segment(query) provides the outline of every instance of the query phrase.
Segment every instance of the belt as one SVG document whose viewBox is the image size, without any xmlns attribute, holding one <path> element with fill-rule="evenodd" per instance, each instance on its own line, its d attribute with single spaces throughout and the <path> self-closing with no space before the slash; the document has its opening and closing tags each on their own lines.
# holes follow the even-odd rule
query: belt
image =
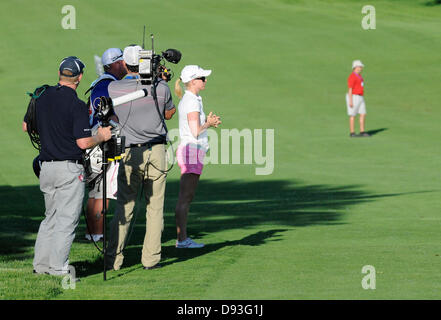
<svg viewBox="0 0 441 320">
<path fill-rule="evenodd" d="M 137 144 L 130 144 L 129 148 L 145 147 L 146 145 L 149 149 L 150 148 L 154 145 L 161 144 L 165 144 L 165 142 L 163 141 L 159 142 L 149 142 Z"/>
<path fill-rule="evenodd" d="M 42 162 L 63 162 L 65 161 L 71 163 L 79 164 L 83 165 L 83 160 L 43 160 L 40 162 L 44 163 Z"/>
</svg>

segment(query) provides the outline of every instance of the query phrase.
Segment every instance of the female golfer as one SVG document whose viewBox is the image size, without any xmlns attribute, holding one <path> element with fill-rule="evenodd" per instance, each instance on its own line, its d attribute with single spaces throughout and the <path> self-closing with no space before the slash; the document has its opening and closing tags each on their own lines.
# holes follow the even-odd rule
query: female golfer
<svg viewBox="0 0 441 320">
<path fill-rule="evenodd" d="M 211 112 L 206 116 L 203 109 L 202 99 L 199 95 L 200 91 L 205 89 L 207 78 L 211 73 L 211 70 L 205 70 L 196 65 L 188 65 L 183 68 L 180 78 L 175 82 L 175 93 L 181 100 L 178 106 L 179 119 L 180 144 L 177 150 L 177 161 L 181 169 L 180 190 L 175 212 L 177 231 L 177 235 L 176 248 L 200 248 L 205 245 L 195 242 L 187 236 L 187 220 L 190 204 L 192 202 L 199 179 L 202 172 L 204 156 L 208 149 L 208 138 L 206 130 L 210 127 L 216 127 L 221 123 L 220 118 Z M 180 84 L 181 80 L 184 83 L 186 90 L 184 95 Z"/>
</svg>

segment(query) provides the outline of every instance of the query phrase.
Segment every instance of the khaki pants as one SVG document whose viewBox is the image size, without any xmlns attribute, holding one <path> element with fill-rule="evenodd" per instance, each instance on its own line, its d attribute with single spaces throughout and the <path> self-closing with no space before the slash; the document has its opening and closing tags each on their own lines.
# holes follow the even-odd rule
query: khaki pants
<svg viewBox="0 0 441 320">
<path fill-rule="evenodd" d="M 150 267 L 155 265 L 161 260 L 161 237 L 164 225 L 163 220 L 163 212 L 166 178 L 165 174 L 156 169 L 166 170 L 165 144 L 157 144 L 151 148 L 145 147 L 130 148 L 121 161 L 118 174 L 118 186 L 116 207 L 114 217 L 110 224 L 110 230 L 107 257 L 107 262 L 116 270 L 120 270 L 124 257 L 122 252 L 126 244 L 131 222 L 133 217 L 136 198 L 139 190 L 144 182 L 144 190 L 147 203 L 146 210 L 146 231 L 143 245 L 141 263 L 146 267 Z"/>
</svg>

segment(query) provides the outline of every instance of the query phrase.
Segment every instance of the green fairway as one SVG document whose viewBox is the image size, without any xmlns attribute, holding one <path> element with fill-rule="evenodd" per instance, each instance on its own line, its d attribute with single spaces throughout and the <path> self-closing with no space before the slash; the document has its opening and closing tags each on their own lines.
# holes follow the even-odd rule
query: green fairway
<svg viewBox="0 0 441 320">
<path fill-rule="evenodd" d="M 441 6 L 430 0 L 374 0 L 367 2 L 351 0 L 317 0 L 129 1 L 123 4 L 116 1 L 71 1 L 76 10 L 76 30 L 62 29 L 62 2 L 49 1 L 12 0 L 2 3 L 0 85 L 0 145 L 3 151 L 0 164 L 0 299 L 441 299 L 440 146 Z M 174 247 L 176 235 L 174 212 L 179 190 L 179 168 L 176 164 L 167 179 L 164 220 L 162 269 L 145 271 L 140 261 L 145 228 L 145 200 L 138 201 L 136 222 L 121 271 L 108 271 L 108 280 L 103 282 L 101 256 L 93 245 L 84 240 L 85 222 L 82 216 L 69 259 L 81 280 L 74 289 L 62 289 L 61 278 L 32 274 L 34 243 L 44 212 L 43 197 L 31 165 L 36 154 L 21 126 L 29 98 L 25 93 L 45 83 L 56 84 L 60 59 L 73 54 L 86 63 L 84 78 L 78 90 L 80 99 L 96 77 L 93 56 L 102 54 L 109 47 L 124 47 L 133 43 L 141 44 L 143 24 L 155 37 L 155 51 L 178 48 L 184 56 L 178 65 L 170 65 L 175 74 L 170 88 L 186 64 L 198 64 L 213 71 L 202 94 L 205 112 L 216 111 L 222 118 L 222 129 L 274 129 L 274 171 L 269 175 L 255 175 L 257 164 L 212 164 L 205 167 L 189 216 L 189 236 L 207 245 L 203 249 L 179 250 Z M 354 59 L 363 60 L 367 111 L 367 130 L 374 134 L 369 138 L 350 138 L 345 102 L 346 82 Z M 367 3 L 376 8 L 376 30 L 364 30 L 362 8 Z M 363 268 L 367 264 L 376 268 L 376 289 L 362 288 Z M 168 123 L 169 130 L 179 127 L 177 114 Z M 151 47 L 147 36 L 146 47 Z"/>
</svg>

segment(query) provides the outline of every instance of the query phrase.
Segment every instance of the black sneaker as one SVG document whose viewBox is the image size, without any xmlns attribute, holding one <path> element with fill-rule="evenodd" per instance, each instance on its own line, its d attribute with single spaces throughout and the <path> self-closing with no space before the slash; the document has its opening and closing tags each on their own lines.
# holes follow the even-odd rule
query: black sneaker
<svg viewBox="0 0 441 320">
<path fill-rule="evenodd" d="M 360 135 L 358 136 L 363 137 L 370 137 L 371 135 L 369 133 L 365 132 L 360 132 Z"/>
<path fill-rule="evenodd" d="M 46 272 L 37 272 L 34 268 L 33 273 L 34 274 L 38 274 L 38 275 L 42 274 L 49 275 L 49 272 L 45 271 Z"/>
<path fill-rule="evenodd" d="M 162 265 L 158 263 L 156 265 L 149 267 L 145 267 L 144 265 L 143 269 L 146 270 L 151 270 L 155 269 L 162 268 Z"/>
<path fill-rule="evenodd" d="M 350 137 L 356 137 L 358 136 L 354 133 L 350 133 Z"/>
</svg>

